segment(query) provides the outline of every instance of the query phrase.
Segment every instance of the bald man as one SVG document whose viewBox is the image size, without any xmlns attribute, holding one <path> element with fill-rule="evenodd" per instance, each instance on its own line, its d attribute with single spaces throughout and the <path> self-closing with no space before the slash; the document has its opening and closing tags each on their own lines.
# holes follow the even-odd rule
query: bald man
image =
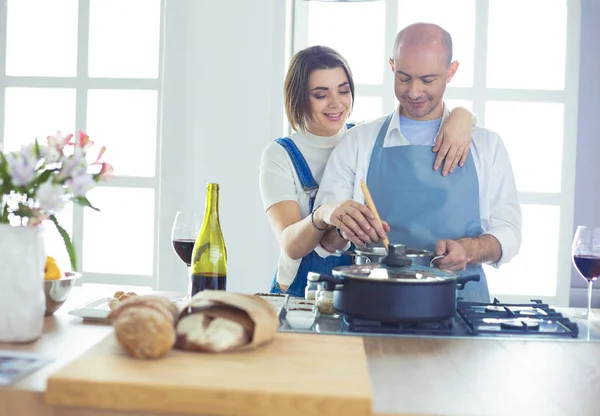
<svg viewBox="0 0 600 416">
<path fill-rule="evenodd" d="M 473 128 L 470 150 L 465 166 L 447 177 L 429 168 L 435 157 L 432 151 L 440 125 L 449 112 L 443 101 L 446 86 L 452 79 L 459 67 L 458 61 L 452 61 L 452 38 L 446 31 L 437 25 L 419 23 L 407 27 L 398 33 L 389 63 L 394 75 L 394 92 L 400 104 L 391 114 L 375 121 L 359 125 L 348 131 L 347 136 L 333 151 L 324 173 L 315 203 L 316 207 L 327 204 L 322 208 L 337 207 L 349 199 L 365 203 L 359 180 L 366 182 L 381 218 L 389 224 L 388 238 L 392 244 L 404 244 L 409 248 L 430 250 L 446 257 L 437 261 L 437 267 L 455 271 L 462 275 L 480 274 L 480 282 L 467 284 L 459 296 L 468 301 L 489 302 L 489 292 L 482 264 L 486 263 L 497 267 L 508 262 L 518 253 L 521 243 L 522 216 L 512 168 L 507 151 L 499 135 L 493 131 L 477 126 Z M 343 247 L 349 239 L 358 242 L 357 234 L 368 231 L 360 211 L 350 208 L 340 216 L 324 215 L 326 222 L 338 228 L 340 237 L 333 247 Z"/>
</svg>

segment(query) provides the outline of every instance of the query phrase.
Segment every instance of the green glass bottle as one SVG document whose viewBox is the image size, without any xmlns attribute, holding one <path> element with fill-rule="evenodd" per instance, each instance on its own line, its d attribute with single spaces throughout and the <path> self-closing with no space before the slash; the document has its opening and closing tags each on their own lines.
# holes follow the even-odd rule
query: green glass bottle
<svg viewBox="0 0 600 416">
<path fill-rule="evenodd" d="M 192 283 L 191 296 L 203 290 L 226 290 L 226 272 L 227 254 L 224 240 L 220 225 L 219 216 L 219 185 L 215 183 L 208 183 L 207 190 L 204 220 L 199 234 L 195 243 L 192 255 Z"/>
</svg>

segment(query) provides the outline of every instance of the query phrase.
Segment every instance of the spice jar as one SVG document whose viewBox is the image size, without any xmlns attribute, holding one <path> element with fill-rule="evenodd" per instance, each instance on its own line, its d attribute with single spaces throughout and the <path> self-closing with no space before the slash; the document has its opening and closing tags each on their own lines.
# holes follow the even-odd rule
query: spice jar
<svg viewBox="0 0 600 416">
<path fill-rule="evenodd" d="M 306 286 L 305 289 L 305 299 L 308 300 L 316 300 L 316 296 L 318 289 L 318 284 L 319 283 L 315 282 L 308 281 Z"/>
<path fill-rule="evenodd" d="M 320 314 L 325 315 L 332 315 L 337 314 L 333 306 L 333 291 L 327 291 L 324 287 L 320 287 L 317 295 L 316 302 L 317 308 Z"/>
</svg>

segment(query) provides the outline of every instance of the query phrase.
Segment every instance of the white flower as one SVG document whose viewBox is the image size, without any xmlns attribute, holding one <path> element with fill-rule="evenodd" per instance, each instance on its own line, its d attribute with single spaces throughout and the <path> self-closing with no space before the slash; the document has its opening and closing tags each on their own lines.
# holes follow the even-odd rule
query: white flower
<svg viewBox="0 0 600 416">
<path fill-rule="evenodd" d="M 71 179 L 66 181 L 66 185 L 68 186 L 70 191 L 74 197 L 86 196 L 84 195 L 93 187 L 95 183 L 92 175 L 84 171 L 78 171 L 76 175 L 73 175 Z"/>
<path fill-rule="evenodd" d="M 46 164 L 51 164 L 59 162 L 60 159 L 62 155 L 61 154 L 57 148 L 52 146 L 42 146 L 44 147 L 40 147 L 40 153 L 41 157 L 45 160 Z"/>
<path fill-rule="evenodd" d="M 6 156 L 8 168 L 8 172 L 11 177 L 13 184 L 17 186 L 26 186 L 31 183 L 35 176 L 35 171 L 38 160 L 33 149 L 33 145 L 23 147 L 20 153 L 17 152 L 9 154 Z"/>
<path fill-rule="evenodd" d="M 85 157 L 86 157 L 85 152 L 80 148 L 76 147 L 72 155 L 68 158 L 64 160 L 61 170 L 58 175 L 59 179 L 73 178 L 74 176 L 78 175 L 80 171 L 87 172 L 87 165 Z"/>
<path fill-rule="evenodd" d="M 49 180 L 40 185 L 37 191 L 37 198 L 41 209 L 47 212 L 58 213 L 64 206 L 65 201 L 64 197 L 66 193 L 64 187 L 58 184 L 53 184 L 51 180 Z"/>
</svg>

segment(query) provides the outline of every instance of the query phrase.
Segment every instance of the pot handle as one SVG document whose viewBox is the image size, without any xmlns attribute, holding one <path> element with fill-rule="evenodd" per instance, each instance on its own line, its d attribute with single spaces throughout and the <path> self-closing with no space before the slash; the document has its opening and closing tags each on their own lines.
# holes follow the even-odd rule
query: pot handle
<svg viewBox="0 0 600 416">
<path fill-rule="evenodd" d="M 446 254 L 441 254 L 443 255 L 436 256 L 431 259 L 430 264 L 430 268 L 432 268 L 436 265 L 434 265 L 434 261 L 435 261 L 442 258 L 446 257 Z"/>
<path fill-rule="evenodd" d="M 464 289 L 465 284 L 469 282 L 470 281 L 480 281 L 480 275 L 469 275 L 467 276 L 462 276 L 457 278 L 457 289 L 460 290 Z"/>
<path fill-rule="evenodd" d="M 343 284 L 343 279 L 342 279 L 328 275 L 315 272 L 309 272 L 307 275 L 307 280 L 310 282 L 323 282 L 325 285 L 325 289 L 329 291 L 334 290 L 336 285 Z"/>
</svg>

